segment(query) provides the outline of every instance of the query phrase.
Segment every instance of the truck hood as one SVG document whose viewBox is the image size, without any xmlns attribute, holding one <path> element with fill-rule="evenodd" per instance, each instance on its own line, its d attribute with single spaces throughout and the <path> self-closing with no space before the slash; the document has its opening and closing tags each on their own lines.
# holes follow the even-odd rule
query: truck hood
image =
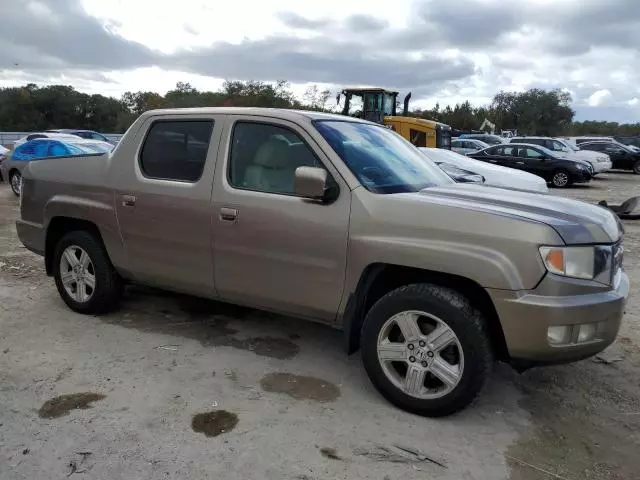
<svg viewBox="0 0 640 480">
<path fill-rule="evenodd" d="M 481 212 L 520 218 L 546 224 L 555 230 L 567 244 L 614 243 L 622 236 L 623 228 L 615 214 L 606 208 L 580 201 L 555 196 L 515 190 L 508 190 L 481 185 L 469 184 L 456 184 L 446 186 L 426 188 L 414 194 L 418 200 L 449 205 Z"/>
</svg>

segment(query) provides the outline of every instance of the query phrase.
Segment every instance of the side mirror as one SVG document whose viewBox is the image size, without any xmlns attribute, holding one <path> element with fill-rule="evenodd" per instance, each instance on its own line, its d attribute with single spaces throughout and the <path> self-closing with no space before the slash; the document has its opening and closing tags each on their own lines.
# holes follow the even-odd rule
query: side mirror
<svg viewBox="0 0 640 480">
<path fill-rule="evenodd" d="M 308 167 L 299 167 L 295 169 L 294 188 L 295 194 L 301 197 L 318 200 L 324 199 L 327 183 L 327 172 L 324 168 Z"/>
</svg>

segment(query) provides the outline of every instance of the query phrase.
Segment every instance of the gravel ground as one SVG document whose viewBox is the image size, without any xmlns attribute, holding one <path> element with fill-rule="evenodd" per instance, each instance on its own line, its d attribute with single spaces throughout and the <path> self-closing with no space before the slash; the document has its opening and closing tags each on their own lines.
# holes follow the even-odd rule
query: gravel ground
<svg viewBox="0 0 640 480">
<path fill-rule="evenodd" d="M 598 357 L 570 365 L 532 370 L 520 375 L 499 364 L 488 389 L 476 404 L 456 416 L 435 420 L 414 416 L 393 408 L 376 393 L 363 372 L 358 355 L 344 356 L 340 332 L 307 322 L 138 287 L 130 289 L 120 312 L 101 318 L 76 315 L 63 305 L 51 280 L 45 276 L 41 259 L 27 252 L 16 238 L 14 222 L 18 212 L 16 199 L 5 184 L 0 186 L 0 479 L 52 479 L 74 477 L 93 479 L 360 479 L 485 479 L 489 480 L 604 479 L 640 479 L 640 303 L 633 293 L 618 341 Z M 553 192 L 593 202 L 603 199 L 616 203 L 640 193 L 639 176 L 608 173 L 586 186 Z M 634 286 L 640 282 L 640 223 L 626 222 L 625 265 Z"/>
</svg>

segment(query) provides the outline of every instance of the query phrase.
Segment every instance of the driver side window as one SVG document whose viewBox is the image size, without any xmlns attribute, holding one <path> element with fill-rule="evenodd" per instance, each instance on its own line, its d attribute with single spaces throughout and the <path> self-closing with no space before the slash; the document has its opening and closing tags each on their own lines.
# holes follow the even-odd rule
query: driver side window
<svg viewBox="0 0 640 480">
<path fill-rule="evenodd" d="M 229 183 L 236 188 L 268 193 L 295 195 L 294 181 L 296 168 L 304 166 L 324 168 L 308 145 L 293 130 L 272 124 L 240 121 L 235 124 L 232 135 L 230 156 L 227 168 Z"/>
</svg>

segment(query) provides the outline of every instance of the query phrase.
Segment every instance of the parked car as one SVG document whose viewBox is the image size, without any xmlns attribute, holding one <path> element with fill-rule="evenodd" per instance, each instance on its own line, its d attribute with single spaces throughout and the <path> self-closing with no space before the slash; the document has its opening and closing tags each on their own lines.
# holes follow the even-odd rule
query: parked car
<svg viewBox="0 0 640 480">
<path fill-rule="evenodd" d="M 354 118 L 317 112 L 251 108 L 192 108 L 148 111 L 139 116 L 106 162 L 99 155 L 29 162 L 24 170 L 18 236 L 27 249 L 43 256 L 47 274 L 54 277 L 59 294 L 72 311 L 97 315 L 116 307 L 127 280 L 309 319 L 343 329 L 346 349 L 351 353 L 360 348 L 365 369 L 375 387 L 392 403 L 408 411 L 431 416 L 447 415 L 465 408 L 481 392 L 496 357 L 524 369 L 537 364 L 573 361 L 595 355 L 616 339 L 629 291 L 629 280 L 622 267 L 623 229 L 612 210 L 567 198 L 455 182 L 409 142 L 383 126 Z"/>
<path fill-rule="evenodd" d="M 489 144 L 479 140 L 463 138 L 456 138 L 452 139 L 451 146 L 451 150 L 457 153 L 462 154 L 473 153 L 488 147 L 490 146 Z"/>
<path fill-rule="evenodd" d="M 56 129 L 52 130 L 47 130 L 47 132 L 61 133 L 68 134 L 76 135 L 82 138 L 92 140 L 100 141 L 108 143 L 115 145 L 117 142 L 111 140 L 103 134 L 91 130 L 75 129 Z"/>
<path fill-rule="evenodd" d="M 9 155 L 10 150 L 2 145 L 0 145 L 0 182 L 4 182 L 4 179 L 2 171 L 2 166 L 3 162 L 6 160 L 8 153 Z"/>
<path fill-rule="evenodd" d="M 598 141 L 586 142 L 579 144 L 582 149 L 605 153 L 611 158 L 613 169 L 631 170 L 636 174 L 640 174 L 640 153 L 633 150 L 627 146 L 616 142 Z"/>
<path fill-rule="evenodd" d="M 484 183 L 485 180 L 483 176 L 467 170 L 458 167 L 452 164 L 439 161 L 435 161 L 433 162 L 455 181 L 459 183 Z"/>
<path fill-rule="evenodd" d="M 581 160 L 567 158 L 538 145 L 528 144 L 516 144 L 510 143 L 505 145 L 491 147 L 468 156 L 481 161 L 528 172 L 539 176 L 556 187 L 566 187 L 575 183 L 585 183 L 590 181 L 593 175 L 593 169 L 589 163 Z"/>
<path fill-rule="evenodd" d="M 608 171 L 612 168 L 612 163 L 608 155 L 601 153 L 585 150 L 583 150 L 570 142 L 563 139 L 547 137 L 514 137 L 508 140 L 511 143 L 524 143 L 542 146 L 550 150 L 559 155 L 563 155 L 569 158 L 576 158 L 590 163 L 594 171 L 594 175 Z"/>
<path fill-rule="evenodd" d="M 618 142 L 628 146 L 628 147 L 632 147 L 639 150 L 640 152 L 640 136 L 615 136 L 614 139 Z"/>
<path fill-rule="evenodd" d="M 77 140 L 82 137 L 70 134 L 53 132 L 35 132 L 27 135 L 15 141 L 13 145 L 14 149 L 26 142 L 31 140 L 43 138 L 47 138 L 63 140 Z"/>
<path fill-rule="evenodd" d="M 462 134 L 457 138 L 462 139 L 472 139 L 479 140 L 489 145 L 497 145 L 501 144 L 505 142 L 505 138 L 497 135 L 489 134 Z"/>
<path fill-rule="evenodd" d="M 60 139 L 39 138 L 31 140 L 16 147 L 12 153 L 0 166 L 3 177 L 7 178 L 15 195 L 19 196 L 21 192 L 21 173 L 28 161 L 46 158 L 69 156 L 80 156 L 90 154 L 102 154 L 111 151 L 114 147 L 110 144 L 105 142 L 89 140 L 85 140 L 75 136 L 72 140 L 65 139 L 64 141 Z"/>
<path fill-rule="evenodd" d="M 436 162 L 443 162 L 482 176 L 484 179 L 484 185 L 506 188 L 513 188 L 532 191 L 542 193 L 547 193 L 548 189 L 546 181 L 542 178 L 536 175 L 527 172 L 480 161 L 447 150 L 431 148 L 419 148 L 427 157 Z"/>
</svg>

